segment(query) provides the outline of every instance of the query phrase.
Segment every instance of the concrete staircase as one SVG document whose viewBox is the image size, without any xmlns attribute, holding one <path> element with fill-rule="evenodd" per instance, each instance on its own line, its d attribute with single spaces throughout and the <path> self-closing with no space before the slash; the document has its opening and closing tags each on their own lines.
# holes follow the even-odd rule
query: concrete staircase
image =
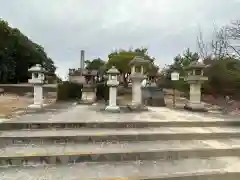
<svg viewBox="0 0 240 180">
<path fill-rule="evenodd" d="M 166 180 L 239 180 L 240 170 L 240 121 L 233 120 L 231 121 L 217 120 L 203 122 L 199 120 L 185 121 L 164 121 L 160 119 L 154 122 L 125 119 L 122 122 L 111 120 L 103 122 L 89 121 L 82 121 L 54 122 L 33 118 L 32 121 L 10 121 L 2 123 L 0 127 L 0 164 L 1 180 L 54 180 L 115 179 L 127 180 L 131 179 Z"/>
</svg>

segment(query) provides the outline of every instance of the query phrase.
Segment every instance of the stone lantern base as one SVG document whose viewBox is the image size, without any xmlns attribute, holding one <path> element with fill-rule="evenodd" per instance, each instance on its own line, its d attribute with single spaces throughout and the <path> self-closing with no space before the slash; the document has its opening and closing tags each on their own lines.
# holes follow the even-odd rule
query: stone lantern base
<svg viewBox="0 0 240 180">
<path fill-rule="evenodd" d="M 95 102 L 96 100 L 96 90 L 94 86 L 90 85 L 84 85 L 83 89 L 82 90 L 82 97 L 80 103 L 83 104 L 91 104 Z"/>
<path fill-rule="evenodd" d="M 82 93 L 82 97 L 81 102 L 84 103 L 94 103 L 96 99 L 96 93 L 94 92 L 89 92 L 83 91 Z"/>
<path fill-rule="evenodd" d="M 118 106 L 107 106 L 105 109 L 106 111 L 111 112 L 120 112 L 120 107 Z"/>
<path fill-rule="evenodd" d="M 139 112 L 144 111 L 148 111 L 148 110 L 147 106 L 146 106 L 142 104 L 131 104 L 126 106 L 132 111 Z"/>
<path fill-rule="evenodd" d="M 184 107 L 184 109 L 197 112 L 207 112 L 207 110 L 204 105 L 203 103 L 194 103 L 189 101 L 189 102 L 186 103 Z"/>
<path fill-rule="evenodd" d="M 43 105 L 39 104 L 32 104 L 28 106 L 28 108 L 33 109 L 42 109 L 47 105 L 45 104 L 41 104 Z"/>
</svg>

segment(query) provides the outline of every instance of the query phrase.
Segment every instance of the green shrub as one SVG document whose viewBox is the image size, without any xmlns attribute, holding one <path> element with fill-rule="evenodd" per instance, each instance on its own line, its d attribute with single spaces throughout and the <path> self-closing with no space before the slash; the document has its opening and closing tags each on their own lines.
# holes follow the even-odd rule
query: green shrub
<svg viewBox="0 0 240 180">
<path fill-rule="evenodd" d="M 72 100 L 81 99 L 82 95 L 82 85 L 79 84 L 66 81 L 60 84 L 58 84 L 57 95 L 57 100 L 62 101 L 68 100 Z"/>
<path fill-rule="evenodd" d="M 106 83 L 99 83 L 98 85 L 97 83 L 96 90 L 96 94 L 97 100 L 105 100 L 105 101 L 109 100 L 109 88 Z"/>
</svg>

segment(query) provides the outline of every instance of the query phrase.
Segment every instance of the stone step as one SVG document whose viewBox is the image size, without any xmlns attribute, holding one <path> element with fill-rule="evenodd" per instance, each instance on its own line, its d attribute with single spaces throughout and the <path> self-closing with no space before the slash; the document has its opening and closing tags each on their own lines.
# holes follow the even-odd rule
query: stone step
<svg viewBox="0 0 240 180">
<path fill-rule="evenodd" d="M 48 121 L 50 122 L 42 121 L 34 121 L 30 122 L 26 121 L 17 121 L 19 122 L 13 121 L 6 121 L 1 124 L 0 129 L 1 131 L 5 130 L 9 130 L 32 129 L 66 129 L 77 128 L 75 129 L 82 128 L 136 128 L 159 127 L 230 127 L 228 126 L 240 127 L 240 121 L 236 120 L 232 120 L 214 119 L 206 121 L 194 120 L 178 120 L 180 119 L 172 120 L 165 120 L 157 119 L 159 120 L 153 119 L 152 121 L 148 119 L 144 120 L 146 121 L 140 120 L 128 120 L 128 119 L 120 121 L 115 121 L 115 119 L 111 120 L 105 121 L 91 121 L 85 122 L 80 120 L 78 121 L 58 122 L 54 122 Z"/>
<path fill-rule="evenodd" d="M 240 127 L 183 127 L 160 127 L 158 128 L 143 128 L 111 129 L 95 128 L 73 129 L 64 129 L 58 130 L 54 129 L 38 130 L 20 130 L 4 131 L 0 131 L 0 139 L 2 144 L 4 140 L 5 141 L 20 140 L 26 139 L 33 140 L 49 140 L 49 142 L 53 142 L 57 139 L 73 141 L 78 142 L 86 142 L 93 141 L 93 142 L 110 140 L 108 141 L 142 141 L 165 140 L 175 140 L 208 139 L 234 138 L 240 138 Z"/>
<path fill-rule="evenodd" d="M 141 160 L 148 160 L 165 159 L 172 160 L 188 158 L 227 156 L 240 156 L 240 139 L 226 139 L 222 140 L 198 140 L 176 141 L 178 140 L 162 141 L 133 142 L 105 143 L 98 143 L 76 144 L 71 143 L 65 144 L 52 144 L 32 145 L 22 144 L 6 146 L 0 149 L 0 165 L 8 164 L 15 165 L 21 165 L 25 163 L 34 161 L 38 164 L 44 163 L 49 164 L 54 164 L 59 163 L 63 164 L 77 162 L 109 161 L 118 161 Z"/>
<path fill-rule="evenodd" d="M 240 157 L 211 157 L 213 158 L 199 159 L 187 159 L 175 160 L 137 161 L 113 162 L 87 163 L 78 163 L 66 165 L 45 165 L 18 167 L 0 167 L 1 175 L 1 180 L 16 180 L 23 179 L 34 180 L 38 179 L 51 180 L 55 180 L 59 179 L 64 180 L 77 180 L 81 179 L 88 180 L 128 180 L 132 179 L 139 180 L 239 180 L 240 170 Z"/>
</svg>

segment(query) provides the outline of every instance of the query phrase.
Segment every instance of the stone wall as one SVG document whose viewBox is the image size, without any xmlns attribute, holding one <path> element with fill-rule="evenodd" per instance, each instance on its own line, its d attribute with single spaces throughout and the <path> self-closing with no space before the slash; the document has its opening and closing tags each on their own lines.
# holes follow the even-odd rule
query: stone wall
<svg viewBox="0 0 240 180">
<path fill-rule="evenodd" d="M 4 91 L 2 92 L 5 94 L 14 94 L 20 96 L 33 96 L 33 86 L 29 84 L 0 84 L 0 89 Z M 45 86 L 44 84 L 43 93 L 44 97 L 51 97 L 55 98 L 57 94 L 57 84 L 46 84 Z"/>
<path fill-rule="evenodd" d="M 161 88 L 155 87 L 143 87 L 142 89 L 142 93 L 143 101 L 145 105 L 150 106 L 162 107 L 166 106 L 166 104 L 164 98 L 164 92 Z"/>
</svg>

